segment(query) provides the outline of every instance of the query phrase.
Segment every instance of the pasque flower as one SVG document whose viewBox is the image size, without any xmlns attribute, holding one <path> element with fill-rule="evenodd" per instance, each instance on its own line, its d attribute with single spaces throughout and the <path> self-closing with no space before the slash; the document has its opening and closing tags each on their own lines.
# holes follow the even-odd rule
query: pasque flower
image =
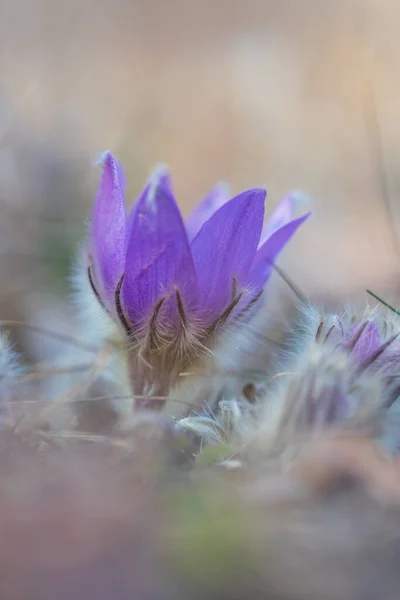
<svg viewBox="0 0 400 600">
<path fill-rule="evenodd" d="M 159 394 L 167 391 L 181 369 L 191 363 L 198 354 L 212 343 L 217 333 L 230 323 L 239 322 L 257 309 L 265 285 L 273 269 L 273 263 L 280 252 L 309 214 L 292 220 L 293 200 L 287 197 L 277 208 L 263 230 L 265 190 L 256 188 L 243 192 L 230 200 L 225 186 L 217 185 L 194 211 L 185 225 L 175 199 L 169 173 L 165 167 L 156 169 L 130 212 L 126 213 L 124 193 L 125 181 L 122 168 L 112 154 L 106 153 L 103 158 L 103 173 L 93 209 L 88 271 L 93 290 L 106 311 L 122 325 L 129 341 L 132 357 L 132 376 L 135 393 Z"/>
<path fill-rule="evenodd" d="M 329 313 L 305 305 L 300 323 L 294 328 L 288 357 L 293 364 L 282 365 L 284 372 L 293 373 L 293 377 L 286 378 L 280 386 L 281 405 L 286 407 L 281 421 L 303 427 L 332 426 L 351 421 L 355 417 L 370 418 L 385 415 L 390 416 L 397 407 L 400 390 L 400 339 L 399 318 L 381 307 L 361 311 L 349 306 L 340 313 Z"/>
<path fill-rule="evenodd" d="M 308 312 L 305 316 L 310 328 L 304 326 L 304 333 L 313 337 L 317 343 L 340 349 L 348 354 L 354 366 L 362 370 L 368 369 L 384 371 L 397 370 L 400 361 L 399 328 L 398 317 L 394 317 L 385 309 L 376 308 L 372 310 L 367 307 L 365 311 L 360 313 L 349 307 L 340 314 L 323 314 L 311 307 L 307 307 Z"/>
</svg>

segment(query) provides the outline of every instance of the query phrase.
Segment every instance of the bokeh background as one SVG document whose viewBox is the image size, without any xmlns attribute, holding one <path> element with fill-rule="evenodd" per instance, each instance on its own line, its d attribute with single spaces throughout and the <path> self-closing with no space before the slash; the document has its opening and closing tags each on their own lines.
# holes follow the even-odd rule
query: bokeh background
<svg viewBox="0 0 400 600">
<path fill-rule="evenodd" d="M 159 457 L 170 457 L 171 437 L 141 437 L 127 460 L 117 462 L 113 449 L 93 454 L 57 453 L 68 439 L 72 411 L 78 415 L 79 431 L 110 431 L 110 403 L 80 403 L 88 408 L 70 409 L 77 397 L 115 396 L 102 380 L 92 384 L 91 366 L 78 372 L 79 383 L 68 376 L 65 384 L 55 366 L 89 362 L 85 353 L 74 347 L 63 363 L 62 344 L 26 328 L 26 322 L 87 340 L 78 325 L 70 297 L 70 270 L 96 191 L 100 170 L 93 165 L 100 152 L 109 148 L 123 161 L 128 177 L 129 198 L 134 199 L 154 165 L 162 161 L 171 167 L 177 196 L 185 214 L 219 179 L 229 182 L 233 192 L 260 185 L 268 189 L 267 213 L 290 191 L 300 191 L 299 212 L 312 209 L 315 213 L 286 248 L 278 263 L 312 301 L 338 308 L 352 301 L 367 302 L 366 287 L 400 306 L 400 0 L 0 0 L 0 320 L 17 320 L 23 327 L 6 326 L 34 376 L 44 374 L 49 385 L 37 390 L 21 386 L 19 401 L 59 401 L 30 410 L 23 404 L 17 416 L 25 416 L 22 453 L 6 442 L 0 449 L 1 511 L 0 597 L 72 598 L 85 597 L 122 597 L 134 577 L 136 597 L 179 598 L 188 582 L 210 599 L 209 573 L 227 573 L 220 597 L 239 597 L 250 581 L 250 592 L 241 597 L 259 598 L 265 584 L 310 598 L 303 585 L 352 596 L 398 597 L 398 513 L 380 505 L 377 511 L 351 491 L 348 498 L 341 493 L 325 497 L 329 484 L 322 484 L 324 507 L 297 487 L 273 475 L 271 484 L 258 469 L 226 480 L 212 474 L 207 488 L 183 487 L 181 476 L 171 478 L 175 490 L 147 482 L 159 469 Z M 319 472 L 351 482 L 358 478 L 379 500 L 399 494 L 397 480 L 391 484 L 386 463 L 367 448 L 337 449 L 329 445 L 313 451 L 322 463 L 310 463 L 308 486 Z M 276 273 L 268 289 L 271 309 L 288 307 L 296 298 Z M 58 435 L 49 453 L 30 451 L 30 434 L 48 423 Z M 241 355 L 232 343 L 240 369 L 266 365 L 263 353 Z M 161 550 L 176 561 L 169 572 L 153 553 L 158 534 Z M 264 351 L 272 354 L 277 348 L 264 342 Z M 242 500 L 252 507 L 244 519 Z M 200 470 L 200 486 L 208 481 Z"/>
<path fill-rule="evenodd" d="M 130 199 L 138 193 L 153 166 L 162 161 L 171 167 L 178 199 L 185 214 L 218 179 L 230 182 L 233 192 L 264 184 L 268 190 L 268 212 L 288 191 L 299 190 L 305 202 L 298 211 L 311 207 L 315 214 L 283 254 L 280 264 L 304 292 L 317 302 L 337 306 L 348 300 L 365 300 L 366 286 L 396 303 L 400 286 L 399 170 L 400 158 L 400 4 L 393 0 L 157 0 L 1 0 L 0 7 L 0 307 L 2 319 L 20 319 L 60 329 L 71 328 L 66 281 L 78 239 L 82 236 L 100 172 L 93 164 L 100 151 L 111 148 L 123 161 L 128 175 Z M 36 355 L 40 350 L 32 339 L 24 337 L 25 350 Z M 275 281 L 278 294 L 290 293 L 281 281 Z"/>
</svg>

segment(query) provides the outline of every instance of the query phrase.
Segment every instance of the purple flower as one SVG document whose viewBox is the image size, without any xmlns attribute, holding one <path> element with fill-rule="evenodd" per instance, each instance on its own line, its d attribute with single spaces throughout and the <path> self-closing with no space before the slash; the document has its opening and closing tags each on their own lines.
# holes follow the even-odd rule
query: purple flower
<svg viewBox="0 0 400 600">
<path fill-rule="evenodd" d="M 293 439 L 295 433 L 302 435 L 315 428 L 322 429 L 341 426 L 352 423 L 352 419 L 359 415 L 359 423 L 364 422 L 368 410 L 373 411 L 378 408 L 383 388 L 382 381 L 378 374 L 370 371 L 362 373 L 358 371 L 349 355 L 340 347 L 315 343 L 296 357 L 296 361 L 289 367 L 281 381 L 276 383 L 272 395 L 280 412 L 280 420 L 277 428 L 280 440 Z M 360 420 L 364 414 L 364 421 Z"/>
<path fill-rule="evenodd" d="M 265 190 L 256 188 L 244 192 L 229 200 L 226 188 L 220 185 L 212 189 L 208 195 L 189 218 L 185 226 L 174 196 L 170 176 L 165 167 L 156 170 L 131 210 L 126 214 L 124 192 L 125 184 L 121 166 L 109 152 L 103 158 L 103 173 L 93 212 L 91 235 L 91 262 L 89 274 L 93 289 L 106 310 L 123 325 L 129 337 L 137 343 L 138 353 L 147 363 L 160 365 L 161 360 L 165 371 L 172 372 L 172 363 L 190 362 L 200 347 L 206 345 L 216 332 L 229 323 L 243 318 L 258 306 L 258 301 L 271 274 L 274 262 L 283 248 L 310 213 L 292 220 L 292 202 L 287 199 L 276 209 L 263 231 Z"/>
<path fill-rule="evenodd" d="M 336 347 L 345 351 L 350 357 L 355 366 L 364 369 L 371 366 L 376 369 L 384 369 L 392 366 L 392 361 L 398 364 L 400 355 L 398 343 L 394 343 L 398 337 L 398 332 L 394 332 L 390 335 L 387 327 L 383 328 L 379 328 L 379 319 L 375 322 L 369 318 L 360 319 L 347 324 L 344 317 L 336 316 L 333 323 L 328 327 L 326 321 L 329 323 L 329 319 L 321 320 L 316 335 L 316 341 L 326 343 L 332 347 Z M 385 329 L 385 334 L 379 329 Z"/>
<path fill-rule="evenodd" d="M 345 337 L 344 348 L 349 351 L 356 362 L 362 364 L 376 354 L 382 345 L 384 341 L 379 331 L 379 329 L 375 323 L 369 320 L 353 325 Z"/>
</svg>

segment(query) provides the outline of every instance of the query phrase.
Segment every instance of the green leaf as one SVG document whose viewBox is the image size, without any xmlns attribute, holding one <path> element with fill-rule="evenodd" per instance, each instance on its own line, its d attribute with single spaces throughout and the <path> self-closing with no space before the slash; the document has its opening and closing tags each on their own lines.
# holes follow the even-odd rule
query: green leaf
<svg viewBox="0 0 400 600">
<path fill-rule="evenodd" d="M 203 449 L 201 453 L 196 457 L 196 463 L 200 466 L 208 466 L 221 461 L 225 460 L 235 453 L 237 449 L 229 444 L 224 444 L 220 445 L 214 446 L 209 446 Z"/>
</svg>

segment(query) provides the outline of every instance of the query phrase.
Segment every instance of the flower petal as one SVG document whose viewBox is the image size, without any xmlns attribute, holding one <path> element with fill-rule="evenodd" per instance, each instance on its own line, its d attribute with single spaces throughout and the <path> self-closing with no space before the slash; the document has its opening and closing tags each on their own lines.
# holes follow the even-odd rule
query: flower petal
<svg viewBox="0 0 400 600">
<path fill-rule="evenodd" d="M 132 204 L 129 209 L 127 216 L 127 240 L 130 240 L 132 228 L 135 220 L 135 216 L 137 207 L 145 197 L 149 194 L 150 188 L 154 183 L 158 176 L 164 176 L 167 178 L 166 180 L 170 193 L 173 195 L 172 183 L 167 165 L 160 163 L 152 169 L 152 175 L 141 192 L 136 200 Z"/>
<path fill-rule="evenodd" d="M 219 183 L 213 187 L 201 202 L 194 209 L 186 221 L 186 229 L 188 234 L 189 240 L 192 240 L 199 231 L 202 226 L 212 215 L 217 210 L 222 206 L 230 199 L 229 192 L 229 187 L 223 183 Z"/>
<path fill-rule="evenodd" d="M 354 346 L 353 351 L 355 357 L 357 361 L 361 363 L 377 350 L 382 345 L 383 341 L 380 334 L 379 330 L 375 323 L 370 322 L 365 328 L 362 334 Z"/>
<path fill-rule="evenodd" d="M 293 196 L 289 195 L 280 202 L 267 220 L 262 231 L 261 244 L 262 244 L 276 231 L 288 223 L 293 219 L 295 204 L 295 199 Z"/>
<path fill-rule="evenodd" d="M 303 222 L 307 220 L 312 213 L 310 212 L 288 223 L 273 233 L 258 250 L 251 268 L 250 274 L 248 279 L 248 283 L 252 290 L 254 297 L 262 290 L 273 270 L 273 264 L 279 254 Z"/>
<path fill-rule="evenodd" d="M 235 293 L 234 287 L 238 290 L 246 283 L 248 271 L 256 253 L 262 228 L 266 191 L 262 189 L 252 189 L 237 196 L 225 204 L 206 221 L 192 243 L 191 247 L 199 284 L 199 305 L 205 327 L 209 324 L 224 311 L 232 300 Z"/>
<path fill-rule="evenodd" d="M 137 208 L 141 203 L 146 196 L 150 193 L 151 182 L 148 182 L 144 189 L 141 192 L 138 198 L 134 201 L 129 209 L 127 216 L 126 234 L 127 240 L 130 240 L 132 232 L 132 230 L 135 220 Z"/>
<path fill-rule="evenodd" d="M 141 326 L 151 313 L 159 299 L 172 293 L 174 285 L 178 288 L 186 309 L 192 309 L 197 298 L 196 277 L 186 231 L 172 192 L 169 174 L 165 169 L 158 169 L 136 205 L 126 257 L 126 267 L 122 291 L 124 309 L 134 326 Z M 173 310 L 176 316 L 176 303 L 172 302 Z M 168 316 L 173 320 L 174 316 L 169 310 Z"/>
<path fill-rule="evenodd" d="M 107 304 L 113 296 L 119 279 L 124 269 L 126 242 L 126 211 L 124 195 L 124 180 L 121 166 L 111 153 L 107 152 L 103 156 L 103 173 L 92 213 L 91 235 L 92 241 L 92 251 L 96 276 L 96 283 L 100 287 L 99 292 L 103 299 Z"/>
</svg>

